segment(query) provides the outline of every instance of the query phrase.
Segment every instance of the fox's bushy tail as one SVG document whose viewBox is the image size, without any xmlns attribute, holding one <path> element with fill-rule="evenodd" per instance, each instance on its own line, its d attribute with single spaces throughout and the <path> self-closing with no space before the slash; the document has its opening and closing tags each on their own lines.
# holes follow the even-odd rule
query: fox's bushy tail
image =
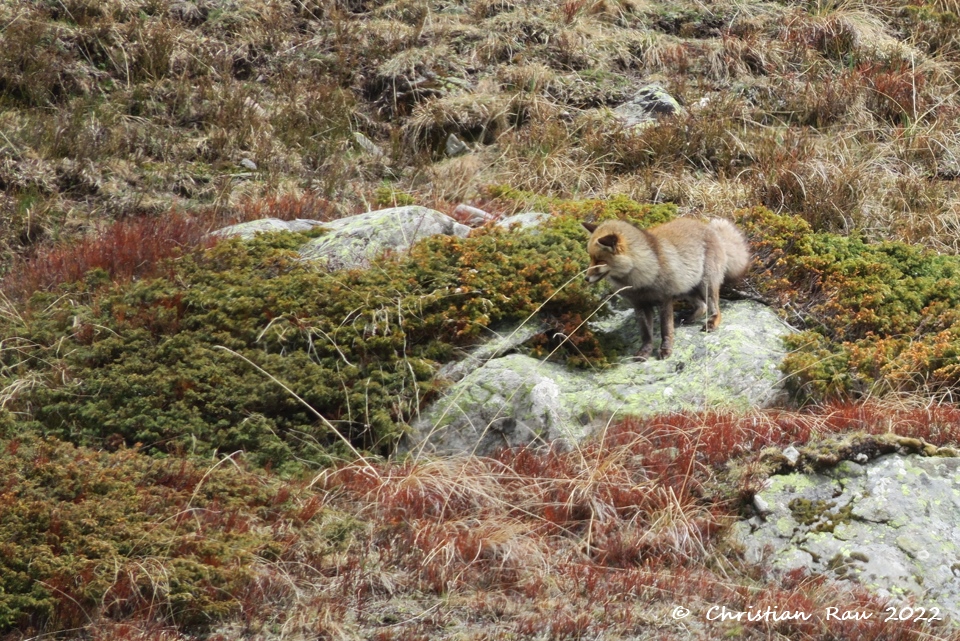
<svg viewBox="0 0 960 641">
<path fill-rule="evenodd" d="M 749 247 L 743 235 L 733 223 L 724 219 L 711 219 L 710 224 L 716 232 L 726 253 L 725 281 L 734 281 L 740 279 L 746 271 L 750 262 L 750 254 Z"/>
</svg>

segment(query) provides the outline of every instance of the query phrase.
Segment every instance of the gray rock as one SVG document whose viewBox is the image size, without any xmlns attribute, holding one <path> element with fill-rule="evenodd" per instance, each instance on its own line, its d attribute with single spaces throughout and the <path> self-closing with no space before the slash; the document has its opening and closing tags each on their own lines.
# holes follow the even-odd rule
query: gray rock
<svg viewBox="0 0 960 641">
<path fill-rule="evenodd" d="M 239 164 L 243 167 L 251 171 L 256 171 L 258 168 L 256 164 L 253 160 L 246 158 L 241 159 Z"/>
<path fill-rule="evenodd" d="M 960 619 L 960 520 L 960 458 L 890 454 L 861 465 L 846 460 L 828 473 L 775 475 L 757 496 L 770 510 L 763 521 L 741 522 L 733 528 L 732 536 L 744 547 L 748 559 L 783 573 L 800 567 L 835 579 L 856 581 L 877 594 L 897 599 L 915 597 L 915 607 L 940 608 L 941 614 Z"/>
<path fill-rule="evenodd" d="M 704 333 L 696 326 L 677 326 L 674 353 L 668 360 L 639 362 L 626 358 L 622 364 L 600 371 L 576 370 L 516 353 L 488 359 L 482 366 L 469 365 L 469 373 L 421 415 L 409 440 L 409 449 L 448 454 L 472 453 L 487 454 L 500 447 L 564 439 L 576 442 L 614 416 L 640 415 L 723 406 L 742 408 L 767 406 L 780 401 L 783 394 L 779 364 L 785 353 L 781 338 L 790 331 L 767 307 L 751 302 L 722 303 L 723 323 L 718 332 Z M 624 355 L 634 353 L 640 344 L 639 332 L 632 310 L 623 310 L 593 327 L 597 332 L 614 334 L 625 343 Z"/>
<path fill-rule="evenodd" d="M 491 331 L 493 338 L 474 349 L 463 358 L 444 365 L 438 372 L 437 377 L 452 382 L 459 381 L 471 372 L 481 367 L 490 360 L 504 355 L 512 351 L 544 330 L 544 326 L 538 321 L 534 320 L 525 324 L 517 324 L 505 326 Z"/>
<path fill-rule="evenodd" d="M 783 450 L 783 455 L 791 465 L 795 465 L 800 457 L 800 453 L 795 446 L 789 446 Z"/>
<path fill-rule="evenodd" d="M 623 123 L 625 127 L 630 128 L 638 126 L 645 126 L 654 121 L 659 117 L 679 112 L 683 109 L 678 102 L 657 84 L 651 84 L 643 87 L 629 100 L 614 109 L 614 113 Z"/>
<path fill-rule="evenodd" d="M 422 238 L 440 234 L 464 237 L 469 233 L 470 227 L 461 224 L 443 213 L 420 206 L 405 206 L 370 212 L 325 223 L 324 225 L 330 232 L 305 244 L 300 251 L 301 257 L 333 269 L 363 267 L 368 266 L 371 260 L 386 250 L 403 251 Z"/>
<path fill-rule="evenodd" d="M 461 220 L 465 220 L 466 224 L 473 226 L 480 226 L 488 222 L 493 219 L 493 215 L 481 209 L 464 204 L 460 204 L 454 209 L 453 214 L 461 217 Z"/>
<path fill-rule="evenodd" d="M 301 232 L 307 231 L 315 227 L 326 225 L 321 221 L 298 219 L 291 221 L 284 221 L 273 217 L 246 222 L 226 227 L 211 233 L 211 235 L 223 237 L 237 236 L 243 239 L 251 239 L 258 233 L 276 232 L 280 231 Z"/>
<path fill-rule="evenodd" d="M 770 506 L 759 494 L 754 496 L 753 504 L 755 509 L 760 516 L 765 516 L 770 513 Z"/>
<path fill-rule="evenodd" d="M 168 10 L 168 15 L 172 18 L 182 22 L 191 26 L 197 26 L 203 23 L 206 19 L 208 12 L 206 7 L 195 2 L 177 1 L 171 4 Z"/>
<path fill-rule="evenodd" d="M 469 149 L 466 144 L 459 139 L 455 134 L 452 133 L 447 136 L 445 147 L 446 156 L 453 158 L 469 152 Z"/>
<path fill-rule="evenodd" d="M 354 132 L 353 135 L 355 141 L 360 148 L 367 153 L 376 158 L 381 158 L 385 156 L 385 153 L 373 142 L 363 134 L 359 132 Z"/>
<path fill-rule="evenodd" d="M 544 221 L 550 218 L 550 214 L 542 212 L 523 212 L 499 220 L 496 224 L 501 227 L 508 229 L 514 225 L 518 225 L 520 229 L 524 229 L 538 226 Z"/>
</svg>

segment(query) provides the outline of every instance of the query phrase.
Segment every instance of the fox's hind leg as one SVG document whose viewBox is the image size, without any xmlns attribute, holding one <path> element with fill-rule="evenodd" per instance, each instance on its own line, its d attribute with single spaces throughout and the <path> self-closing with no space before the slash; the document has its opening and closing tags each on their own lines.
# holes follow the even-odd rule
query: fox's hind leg
<svg viewBox="0 0 960 641">
<path fill-rule="evenodd" d="M 714 331 L 719 327 L 721 320 L 721 313 L 719 307 L 719 295 L 720 283 L 712 283 L 708 285 L 707 310 L 708 317 L 703 331 Z"/>
<path fill-rule="evenodd" d="M 704 278 L 701 284 L 706 301 L 707 315 L 704 331 L 714 331 L 719 327 L 721 320 L 721 315 L 719 307 L 719 290 L 725 276 L 727 257 L 722 241 L 716 230 L 716 226 L 711 225 L 713 234 L 708 234 L 704 267 Z"/>
<path fill-rule="evenodd" d="M 653 338 L 653 310 L 651 305 L 635 305 L 635 314 L 639 326 L 641 337 L 641 346 L 634 357 L 640 361 L 644 361 L 649 357 L 653 350 L 652 344 Z"/>
<path fill-rule="evenodd" d="M 659 359 L 667 359 L 672 353 L 672 347 L 674 335 L 673 298 L 669 298 L 659 304 L 660 312 L 661 334 L 662 342 L 658 354 Z"/>
<path fill-rule="evenodd" d="M 686 301 L 693 307 L 693 311 L 680 319 L 681 324 L 691 324 L 700 321 L 705 315 L 707 310 L 706 295 L 706 288 L 703 286 L 699 286 L 681 298 Z"/>
</svg>

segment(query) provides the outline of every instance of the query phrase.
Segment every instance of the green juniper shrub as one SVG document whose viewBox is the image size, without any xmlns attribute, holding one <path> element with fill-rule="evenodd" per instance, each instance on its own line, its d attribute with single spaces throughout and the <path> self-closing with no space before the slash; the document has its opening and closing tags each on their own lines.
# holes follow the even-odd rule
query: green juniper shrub
<svg viewBox="0 0 960 641">
<path fill-rule="evenodd" d="M 814 399 L 891 391 L 943 391 L 960 389 L 960 258 L 900 242 L 867 243 L 859 237 L 815 232 L 800 218 L 777 215 L 762 207 L 740 212 L 740 220 L 750 235 L 760 264 L 756 283 L 790 313 L 789 319 L 801 321 L 803 331 L 787 339 L 791 351 L 783 364 L 795 392 L 802 398 Z"/>
<path fill-rule="evenodd" d="M 578 277 L 586 265 L 585 234 L 577 217 L 557 216 L 534 232 L 485 228 L 465 239 L 443 236 L 426 239 L 393 260 L 384 259 L 368 270 L 326 272 L 300 260 L 296 250 L 306 237 L 287 233 L 262 235 L 251 241 L 226 240 L 204 253 L 190 254 L 170 262 L 168 276 L 115 285 L 92 273 L 84 281 L 34 295 L 22 316 L 0 320 L 0 336 L 12 347 L 0 354 L 0 375 L 9 380 L 30 378 L 35 382 L 18 393 L 10 406 L 37 421 L 43 433 L 79 444 L 107 447 L 141 444 L 147 452 L 173 454 L 248 451 L 255 463 L 296 471 L 305 462 L 322 465 L 350 453 L 340 435 L 370 452 L 388 453 L 406 424 L 443 384 L 432 379 L 440 363 L 454 358 L 455 348 L 475 344 L 493 324 L 524 319 L 537 311 L 563 320 L 559 330 L 568 333 L 600 307 L 602 293 Z M 600 355 L 585 326 L 563 352 L 577 363 Z M 251 364 L 282 380 L 303 402 Z M 643 207 L 629 209 L 641 217 Z"/>
<path fill-rule="evenodd" d="M 623 219 L 643 228 L 650 227 L 670 221 L 677 216 L 677 208 L 673 203 L 659 204 L 642 204 L 620 194 L 606 199 L 564 199 L 541 195 L 502 185 L 487 188 L 487 194 L 490 198 L 507 205 L 507 209 L 550 212 L 560 216 L 565 216 L 580 220 L 595 222 L 610 219 Z"/>
<path fill-rule="evenodd" d="M 4 507 L 0 519 L 0 633 L 12 630 L 50 632 L 75 628 L 100 617 L 159 621 L 198 630 L 239 611 L 245 597 L 266 579 L 257 563 L 282 564 L 294 548 L 304 506 L 298 489 L 243 469 L 243 464 L 202 466 L 184 459 L 158 459 L 127 448 L 110 454 L 28 434 L 0 440 L 0 482 Z M 333 549 L 339 544 L 333 540 L 316 549 Z M 0 423 L 9 422 L 9 415 L 0 417 Z"/>
<path fill-rule="evenodd" d="M 408 193 L 394 189 L 392 187 L 384 185 L 376 189 L 374 196 L 376 205 L 383 207 L 395 207 L 408 206 L 417 204 L 416 198 Z"/>
</svg>

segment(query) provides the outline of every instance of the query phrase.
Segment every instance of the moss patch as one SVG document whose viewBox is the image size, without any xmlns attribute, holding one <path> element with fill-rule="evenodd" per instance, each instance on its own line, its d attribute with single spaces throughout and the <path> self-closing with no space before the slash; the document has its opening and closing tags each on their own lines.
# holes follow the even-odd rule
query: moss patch
<svg viewBox="0 0 960 641">
<path fill-rule="evenodd" d="M 293 533 L 307 516 L 290 490 L 274 480 L 246 472 L 234 465 L 202 466 L 183 460 L 163 460 L 145 456 L 133 450 L 105 453 L 29 436 L 0 441 L 0 499 L 4 505 L 0 526 L 0 631 L 70 629 L 87 623 L 94 611 L 112 618 L 155 618 L 196 629 L 239 612 L 244 598 L 257 587 L 258 563 L 281 563 L 295 540 Z M 334 550 L 345 539 L 332 530 L 328 549 Z M 320 554 L 327 544 L 318 539 Z"/>
<path fill-rule="evenodd" d="M 541 195 L 501 185 L 488 188 L 489 196 L 503 202 L 510 208 L 518 210 L 551 212 L 560 216 L 567 216 L 590 221 L 599 221 L 611 219 L 622 219 L 644 228 L 668 222 L 677 216 L 677 206 L 671 203 L 661 204 L 650 204 L 640 203 L 622 195 L 618 195 L 607 199 L 565 199 Z"/>
<path fill-rule="evenodd" d="M 815 525 L 813 532 L 833 532 L 836 525 L 851 521 L 852 504 L 836 509 L 836 501 L 812 500 L 801 498 L 795 498 L 787 505 L 796 520 L 804 526 Z"/>
</svg>

